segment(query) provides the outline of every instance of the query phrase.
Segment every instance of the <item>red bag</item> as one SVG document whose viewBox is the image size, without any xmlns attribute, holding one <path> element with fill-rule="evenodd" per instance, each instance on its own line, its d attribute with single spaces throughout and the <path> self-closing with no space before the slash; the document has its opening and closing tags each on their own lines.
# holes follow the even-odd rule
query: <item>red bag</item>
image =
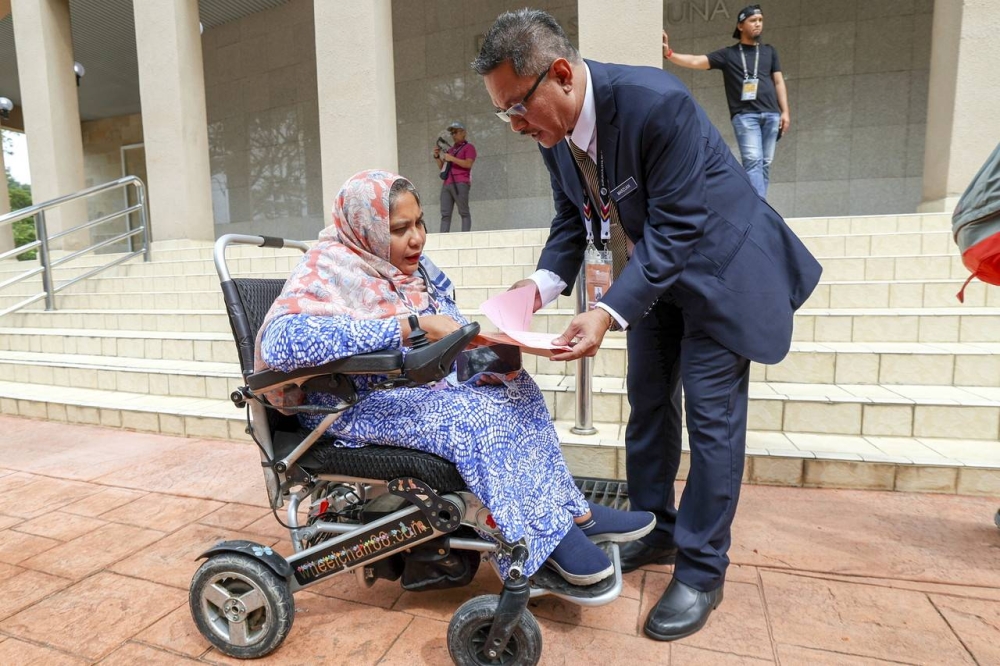
<svg viewBox="0 0 1000 666">
<path fill-rule="evenodd" d="M 973 278 L 995 285 L 1000 285 L 1000 145 L 998 145 L 974 178 L 960 199 L 953 215 L 953 236 L 961 252 L 964 264 L 972 273 L 957 295 L 960 302 L 964 302 L 964 291 Z"/>
</svg>

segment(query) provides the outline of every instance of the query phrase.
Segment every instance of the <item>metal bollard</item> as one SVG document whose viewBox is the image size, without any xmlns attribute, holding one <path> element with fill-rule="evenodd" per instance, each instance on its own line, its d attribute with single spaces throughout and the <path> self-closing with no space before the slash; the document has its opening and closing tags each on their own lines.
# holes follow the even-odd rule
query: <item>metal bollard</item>
<svg viewBox="0 0 1000 666">
<path fill-rule="evenodd" d="M 584 357 L 577 360 L 576 381 L 576 417 L 575 424 L 571 431 L 576 434 L 583 435 L 597 435 L 597 430 L 593 425 L 592 371 L 593 357 Z M 585 266 L 583 266 L 578 274 L 576 288 L 576 314 L 587 311 L 587 298 L 585 282 Z"/>
</svg>

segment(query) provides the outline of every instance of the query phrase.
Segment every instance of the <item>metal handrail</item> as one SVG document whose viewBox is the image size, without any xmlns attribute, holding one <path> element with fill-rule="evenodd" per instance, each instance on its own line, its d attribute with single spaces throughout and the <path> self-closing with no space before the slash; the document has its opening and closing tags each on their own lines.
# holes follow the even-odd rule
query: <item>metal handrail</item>
<svg viewBox="0 0 1000 666">
<path fill-rule="evenodd" d="M 0 216 L 0 227 L 31 217 L 35 218 L 36 240 L 0 254 L 0 260 L 21 254 L 34 248 L 39 248 L 40 266 L 26 271 L 0 284 L 0 290 L 41 273 L 43 290 L 0 312 L 1 317 L 44 298 L 46 311 L 56 310 L 54 295 L 59 291 L 141 254 L 146 262 L 151 261 L 148 227 L 148 208 L 144 183 L 137 176 L 126 176 L 110 182 L 88 188 L 75 193 L 23 208 Z M 48 237 L 44 212 L 64 204 L 118 188 L 135 186 L 137 203 L 122 210 L 76 226 Z M 123 216 L 127 216 L 137 211 L 140 217 L 141 225 L 114 237 L 94 244 L 53 261 L 49 247 L 50 242 L 77 231 L 84 230 Z M 129 238 L 142 233 L 142 248 L 120 257 L 56 286 L 51 272 L 54 267 L 124 239 Z"/>
</svg>

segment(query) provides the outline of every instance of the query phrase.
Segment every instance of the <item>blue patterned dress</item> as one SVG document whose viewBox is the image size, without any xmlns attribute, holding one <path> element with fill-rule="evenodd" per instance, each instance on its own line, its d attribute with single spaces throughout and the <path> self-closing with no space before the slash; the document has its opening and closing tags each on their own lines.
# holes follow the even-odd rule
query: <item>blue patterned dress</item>
<svg viewBox="0 0 1000 666">
<path fill-rule="evenodd" d="M 529 551 L 527 574 L 534 574 L 569 530 L 574 516 L 584 515 L 589 509 L 585 499 L 576 487 L 560 451 L 558 438 L 539 388 L 524 371 L 504 386 L 478 386 L 472 381 L 458 385 L 372 390 L 372 386 L 383 377 L 351 376 L 362 402 L 347 410 L 327 431 L 341 446 L 354 447 L 373 444 L 411 448 L 434 454 L 453 462 L 471 491 L 490 509 L 500 531 L 510 543 L 525 537 Z M 285 372 L 326 363 L 348 356 L 402 346 L 401 330 L 397 319 L 356 320 L 348 316 L 329 317 L 293 314 L 276 318 L 267 327 L 261 340 L 261 355 L 268 367 Z M 419 315 L 446 314 L 462 324 L 467 323 L 452 299 L 431 281 L 431 306 Z M 337 398 L 326 394 L 308 394 L 309 404 L 334 405 Z M 299 415 L 305 427 L 314 428 L 322 416 Z M 504 556 L 496 557 L 502 575 L 506 575 L 509 563 Z"/>
</svg>

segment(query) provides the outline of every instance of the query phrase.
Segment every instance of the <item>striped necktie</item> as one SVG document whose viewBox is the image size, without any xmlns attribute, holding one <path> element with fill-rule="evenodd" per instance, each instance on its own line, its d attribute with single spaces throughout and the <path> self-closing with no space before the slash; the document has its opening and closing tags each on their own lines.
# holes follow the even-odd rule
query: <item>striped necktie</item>
<svg viewBox="0 0 1000 666">
<path fill-rule="evenodd" d="M 612 255 L 612 273 L 613 277 L 616 281 L 628 260 L 627 237 L 621 224 L 616 204 L 608 197 L 606 206 L 599 192 L 597 166 L 588 153 L 570 141 L 569 145 L 577 164 L 585 178 L 592 204 L 601 219 L 610 215 L 610 238 L 607 245 Z"/>
</svg>

